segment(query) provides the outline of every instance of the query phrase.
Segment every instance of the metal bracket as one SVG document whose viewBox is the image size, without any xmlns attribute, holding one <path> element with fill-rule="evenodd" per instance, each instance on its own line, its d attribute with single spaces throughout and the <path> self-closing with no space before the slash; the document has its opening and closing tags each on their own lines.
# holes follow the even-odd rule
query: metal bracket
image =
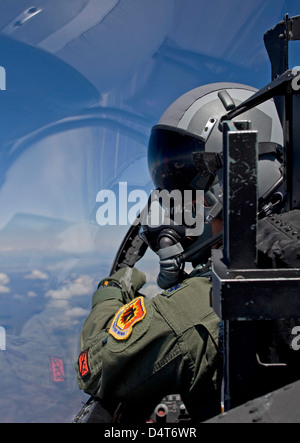
<svg viewBox="0 0 300 443">
<path fill-rule="evenodd" d="M 276 26 L 267 31 L 264 35 L 264 43 L 270 59 L 272 71 L 272 80 L 276 79 L 280 75 L 289 69 L 289 41 L 296 40 L 300 40 L 300 16 L 297 16 L 289 18 L 287 13 L 283 21 L 279 22 Z"/>
<path fill-rule="evenodd" d="M 238 128 L 250 127 L 248 123 L 223 122 L 224 144 L 224 250 L 212 250 L 212 304 L 216 312 L 222 320 L 251 320 L 291 318 L 300 317 L 300 305 L 299 301 L 300 285 L 300 269 L 257 269 L 256 264 L 257 200 L 257 132 Z"/>
</svg>

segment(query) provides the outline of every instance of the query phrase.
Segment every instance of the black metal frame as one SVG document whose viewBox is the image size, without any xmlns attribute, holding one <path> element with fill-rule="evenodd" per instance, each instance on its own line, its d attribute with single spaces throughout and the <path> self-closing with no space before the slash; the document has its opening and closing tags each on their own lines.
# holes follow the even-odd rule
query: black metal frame
<svg viewBox="0 0 300 443">
<path fill-rule="evenodd" d="M 222 120 L 223 129 L 224 167 L 224 226 L 223 230 L 224 246 L 223 251 L 219 250 L 213 251 L 212 270 L 213 276 L 212 305 L 223 322 L 223 401 L 227 410 L 253 397 L 264 383 L 261 371 L 257 371 L 256 350 L 257 345 L 256 328 L 258 320 L 271 320 L 300 318 L 300 269 L 258 269 L 257 264 L 256 240 L 257 224 L 257 133 L 250 128 L 250 123 L 244 122 L 239 125 L 234 124 L 231 119 L 271 98 L 275 100 L 283 126 L 285 154 L 284 163 L 284 181 L 288 199 L 287 210 L 300 209 L 300 186 L 299 182 L 300 160 L 300 128 L 294 116 L 300 114 L 300 94 L 291 85 L 298 73 L 288 67 L 288 45 L 290 40 L 300 40 L 300 16 L 290 18 L 286 15 L 284 21 L 265 33 L 265 44 L 271 60 L 273 81 L 224 116 Z M 247 194 L 245 195 L 245 182 L 247 186 Z M 253 393 L 253 386 L 259 389 Z M 280 367 L 285 365 L 270 365 Z"/>
</svg>

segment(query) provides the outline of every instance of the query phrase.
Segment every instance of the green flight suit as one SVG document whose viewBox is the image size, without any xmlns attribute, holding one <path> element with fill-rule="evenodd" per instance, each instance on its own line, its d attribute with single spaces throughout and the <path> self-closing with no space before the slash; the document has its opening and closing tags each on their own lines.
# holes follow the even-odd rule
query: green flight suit
<svg viewBox="0 0 300 443">
<path fill-rule="evenodd" d="M 220 412 L 220 398 L 218 378 L 219 360 L 218 350 L 219 320 L 210 305 L 209 298 L 211 283 L 207 277 L 192 277 L 152 298 L 141 297 L 137 291 L 145 282 L 145 275 L 134 268 L 123 268 L 107 279 L 114 286 L 102 286 L 93 294 L 92 309 L 82 329 L 81 336 L 81 353 L 76 364 L 78 385 L 84 391 L 100 399 L 107 409 L 113 412 L 120 402 L 124 404 L 124 420 L 133 421 L 147 418 L 165 395 L 179 393 L 189 412 L 196 420 L 202 421 Z"/>
</svg>

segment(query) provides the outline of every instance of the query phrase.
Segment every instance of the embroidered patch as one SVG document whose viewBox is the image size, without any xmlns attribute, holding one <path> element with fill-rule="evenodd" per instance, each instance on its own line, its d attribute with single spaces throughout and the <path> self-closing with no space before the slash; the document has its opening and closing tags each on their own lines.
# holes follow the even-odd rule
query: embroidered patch
<svg viewBox="0 0 300 443">
<path fill-rule="evenodd" d="M 168 289 L 168 293 L 172 292 L 180 288 L 181 288 L 182 285 L 180 284 L 178 284 L 172 287 L 173 288 Z"/>
<path fill-rule="evenodd" d="M 79 366 L 79 371 L 82 378 L 83 378 L 89 374 L 90 372 L 88 364 L 88 351 L 86 350 L 80 354 L 78 362 Z"/>
<path fill-rule="evenodd" d="M 125 340 L 131 335 L 133 326 L 144 318 L 146 314 L 146 311 L 143 297 L 138 297 L 131 302 L 122 307 L 117 313 L 114 318 L 110 328 L 109 332 L 112 336 L 118 340 Z"/>
<path fill-rule="evenodd" d="M 186 287 L 187 287 L 187 283 L 186 282 L 182 282 L 182 283 L 177 284 L 170 288 L 162 292 L 162 295 L 167 296 L 168 298 L 177 292 L 181 290 Z"/>
</svg>

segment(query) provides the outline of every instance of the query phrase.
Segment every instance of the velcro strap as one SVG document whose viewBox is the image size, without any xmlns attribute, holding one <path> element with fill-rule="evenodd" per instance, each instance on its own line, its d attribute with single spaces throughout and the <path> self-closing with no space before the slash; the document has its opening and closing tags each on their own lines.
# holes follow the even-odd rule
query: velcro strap
<svg viewBox="0 0 300 443">
<path fill-rule="evenodd" d="M 101 281 L 98 285 L 98 289 L 102 287 L 115 287 L 121 289 L 121 288 L 120 284 L 117 283 L 111 280 L 105 279 Z"/>
</svg>

